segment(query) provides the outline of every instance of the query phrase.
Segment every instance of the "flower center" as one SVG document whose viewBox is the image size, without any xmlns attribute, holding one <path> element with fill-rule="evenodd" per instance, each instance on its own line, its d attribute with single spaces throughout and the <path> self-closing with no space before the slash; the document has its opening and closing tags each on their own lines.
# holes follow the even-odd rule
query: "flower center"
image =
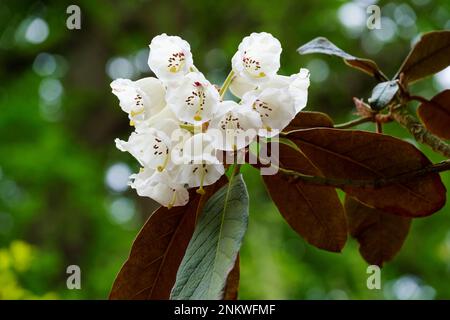
<svg viewBox="0 0 450 320">
<path fill-rule="evenodd" d="M 247 55 L 247 51 L 245 51 L 242 60 L 245 70 L 253 76 L 257 78 L 261 78 L 266 76 L 265 72 L 260 71 L 261 67 L 260 63 L 258 60 Z"/>
<path fill-rule="evenodd" d="M 234 130 L 242 130 L 242 128 L 239 121 L 239 118 L 235 116 L 234 117 L 232 113 L 228 113 L 226 116 L 221 119 L 220 124 L 220 128 L 224 131 L 229 129 Z"/>
<path fill-rule="evenodd" d="M 208 173 L 208 169 L 206 168 L 206 164 L 202 164 L 201 166 L 196 166 L 193 170 L 194 175 L 196 171 L 199 170 L 200 170 L 200 185 L 198 189 L 195 191 L 199 194 L 204 195 L 205 193 L 205 191 L 203 187 L 204 183 L 204 179 L 207 173 Z"/>
<path fill-rule="evenodd" d="M 194 90 L 190 93 L 192 94 L 188 96 L 185 101 L 186 105 L 190 108 L 194 108 L 195 109 L 195 113 L 193 117 L 194 121 L 198 121 L 202 120 L 201 112 L 205 109 L 204 108 L 206 98 L 206 94 L 205 94 L 203 85 L 199 82 L 194 82 L 193 86 Z"/>
<path fill-rule="evenodd" d="M 269 105 L 267 102 L 258 99 L 254 102 L 253 107 L 253 109 L 258 112 L 261 118 L 265 117 L 269 117 L 273 110 Z"/>
<path fill-rule="evenodd" d="M 165 169 L 168 163 L 169 159 L 169 150 L 167 146 L 158 138 L 155 138 L 155 142 L 153 145 L 153 155 L 156 157 L 162 156 L 164 153 L 164 159 L 162 165 L 157 166 L 157 171 L 161 172 Z"/>
<path fill-rule="evenodd" d="M 184 66 L 185 60 L 185 54 L 182 52 L 176 52 L 171 55 L 168 60 L 168 68 L 171 73 L 176 73 Z"/>
<path fill-rule="evenodd" d="M 263 122 L 265 129 L 270 132 L 271 130 L 272 132 L 272 128 L 268 126 L 264 123 L 264 119 L 268 119 L 273 111 L 273 110 L 267 102 L 258 99 L 254 102 L 253 107 L 253 109 L 259 113 L 260 117 Z"/>
</svg>

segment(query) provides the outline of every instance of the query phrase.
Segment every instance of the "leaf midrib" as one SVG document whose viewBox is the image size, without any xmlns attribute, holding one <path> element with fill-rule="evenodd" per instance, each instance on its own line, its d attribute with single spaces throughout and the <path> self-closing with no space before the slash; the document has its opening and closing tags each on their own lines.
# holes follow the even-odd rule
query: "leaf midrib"
<svg viewBox="0 0 450 320">
<path fill-rule="evenodd" d="M 338 153 L 324 148 L 315 144 L 305 140 L 298 137 L 294 138 L 302 141 L 302 142 L 320 150 L 326 153 L 328 153 L 340 158 L 347 160 L 358 166 L 368 170 L 369 171 L 382 178 L 386 178 L 386 176 L 371 168 L 362 163 L 359 162 L 353 159 Z M 414 195 L 423 200 L 429 203 L 431 203 L 428 199 L 417 193 L 413 190 L 406 186 L 406 185 L 398 183 L 393 184 L 397 185 L 402 188 L 407 190 Z"/>
<path fill-rule="evenodd" d="M 220 240 L 222 236 L 223 225 L 224 223 L 226 211 L 232 184 L 234 181 L 235 176 L 233 174 L 230 179 L 228 183 L 228 186 L 224 201 L 224 207 L 222 211 L 222 215 L 221 220 L 219 227 L 218 243 L 217 245 L 216 252 L 214 258 L 213 267 L 211 271 L 212 274 L 216 268 L 216 264 L 220 247 Z M 207 296 L 210 296 L 211 282 L 208 282 L 207 291 Z"/>
<path fill-rule="evenodd" d="M 422 63 L 426 60 L 430 59 L 434 56 L 438 54 L 441 50 L 444 50 L 450 48 L 450 44 L 446 44 L 448 45 L 441 47 L 430 54 L 419 59 L 415 62 L 414 62 L 405 69 L 404 69 L 406 65 L 406 62 L 404 67 L 403 65 L 398 72 L 396 78 L 400 73 L 404 73 L 411 70 L 414 67 Z M 413 54 L 414 50 L 410 53 L 412 54 L 408 56 L 405 61 L 407 62 L 410 56 Z M 411 80 L 412 81 L 420 79 L 420 77 L 419 77 Z"/>
</svg>

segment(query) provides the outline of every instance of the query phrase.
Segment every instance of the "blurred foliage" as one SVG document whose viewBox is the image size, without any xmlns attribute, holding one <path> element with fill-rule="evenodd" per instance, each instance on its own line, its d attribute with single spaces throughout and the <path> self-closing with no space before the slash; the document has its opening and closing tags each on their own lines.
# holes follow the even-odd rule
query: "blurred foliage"
<svg viewBox="0 0 450 320">
<path fill-rule="evenodd" d="M 12 241 L 9 247 L 0 249 L 0 299 L 56 299 L 59 297 L 54 293 L 40 293 L 38 292 L 47 289 L 47 283 L 41 283 L 40 288 L 37 287 L 39 281 L 34 280 L 43 275 L 43 268 L 48 266 L 48 254 L 39 252 L 37 249 L 22 241 Z M 53 260 L 49 263 L 53 264 Z"/>
<path fill-rule="evenodd" d="M 132 158 L 114 149 L 114 137 L 126 137 L 130 130 L 126 116 L 121 111 L 109 88 L 111 77 L 128 77 L 134 79 L 152 74 L 146 65 L 147 46 L 152 37 L 163 32 L 180 35 L 191 43 L 196 65 L 212 82 L 221 83 L 228 72 L 231 58 L 242 38 L 254 31 L 269 31 L 280 40 L 283 46 L 281 74 L 292 73 L 305 66 L 311 69 L 312 82 L 308 109 L 327 112 L 339 123 L 352 117 L 352 97 L 368 98 L 375 81 L 366 75 L 345 66 L 340 59 L 316 55 L 298 56 L 295 48 L 317 36 L 324 36 L 355 56 L 374 58 L 388 76 L 393 76 L 419 32 L 450 28 L 450 4 L 447 0 L 379 1 L 383 17 L 381 30 L 368 30 L 365 24 L 367 1 L 302 1 L 290 0 L 268 1 L 182 1 L 144 0 L 122 1 L 54 1 L 0 1 L 0 249 L 0 298 L 86 298 L 101 299 L 106 298 L 117 272 L 127 257 L 133 238 L 156 204 L 124 188 L 126 176 L 138 168 Z M 251 218 L 241 255 L 241 298 L 310 299 L 383 298 L 450 298 L 450 218 L 449 205 L 432 217 L 416 220 L 402 252 L 382 270 L 383 290 L 369 291 L 366 286 L 366 264 L 359 255 L 356 241 L 350 240 L 342 254 L 328 253 L 311 247 L 289 229 L 264 191 L 258 172 L 251 168 L 244 168 L 251 198 Z M 449 83 L 449 69 L 445 74 L 415 84 L 412 91 L 430 98 Z M 67 5 L 78 3 L 82 12 L 82 30 L 69 30 L 65 27 Z M 80 265 L 82 272 L 82 290 L 67 290 L 65 268 L 72 264 Z M 388 124 L 385 131 L 415 143 L 397 124 Z M 434 162 L 441 159 L 425 147 L 421 147 Z M 450 174 L 442 174 L 446 184 L 450 188 Z M 375 130 L 369 123 L 360 129 Z"/>
</svg>

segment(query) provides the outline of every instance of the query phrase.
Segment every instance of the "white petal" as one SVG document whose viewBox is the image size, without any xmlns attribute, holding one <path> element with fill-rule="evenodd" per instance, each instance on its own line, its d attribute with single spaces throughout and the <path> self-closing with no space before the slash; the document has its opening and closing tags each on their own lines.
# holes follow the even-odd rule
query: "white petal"
<svg viewBox="0 0 450 320">
<path fill-rule="evenodd" d="M 192 134 L 188 131 L 183 129 L 179 129 L 175 131 L 174 131 L 171 137 L 171 139 L 173 147 L 171 151 L 171 160 L 175 165 L 179 165 L 188 163 L 190 161 L 186 161 L 184 156 L 183 155 L 183 151 L 184 145 L 188 139 L 192 138 Z"/>
<path fill-rule="evenodd" d="M 234 95 L 239 98 L 242 98 L 243 95 L 248 92 L 252 90 L 256 89 L 256 85 L 250 81 L 246 78 L 238 75 L 234 77 L 229 87 L 229 88 L 233 95 Z"/>
<path fill-rule="evenodd" d="M 133 111 L 136 112 L 143 108 L 143 103 L 142 99 L 145 97 L 139 96 L 140 92 L 141 91 L 134 82 L 128 79 L 115 79 L 110 85 L 112 89 L 112 93 L 116 95 L 119 100 L 119 104 L 123 111 L 129 113 Z"/>
<path fill-rule="evenodd" d="M 170 175 L 153 171 L 145 168 L 144 170 L 137 174 L 132 175 L 130 186 L 135 189 L 139 195 L 149 197 L 160 203 L 162 205 L 167 207 L 176 206 L 183 206 L 188 202 L 189 198 L 188 191 L 180 184 L 174 183 Z"/>
<path fill-rule="evenodd" d="M 268 81 L 260 85 L 259 89 L 263 90 L 268 88 L 287 89 L 289 93 L 294 100 L 295 104 L 295 110 L 297 114 L 300 111 L 306 106 L 308 95 L 308 88 L 310 83 L 309 78 L 309 70 L 302 68 L 299 73 L 290 76 L 276 75 Z"/>
<path fill-rule="evenodd" d="M 169 36 L 165 34 L 162 34 L 153 38 L 149 46 L 150 48 L 150 52 L 148 62 L 150 68 L 158 78 L 165 82 L 175 80 L 181 77 L 190 71 L 193 66 L 193 59 L 189 43 L 177 36 Z"/>
<path fill-rule="evenodd" d="M 232 59 L 232 67 L 234 72 L 238 75 L 246 78 L 255 83 L 260 83 L 269 79 L 276 74 L 280 67 L 280 57 L 282 49 L 280 42 L 269 33 L 261 32 L 263 33 L 253 33 L 249 36 L 245 37 L 240 44 L 236 53 Z"/>
<path fill-rule="evenodd" d="M 209 185 L 215 183 L 224 173 L 224 168 L 222 164 L 193 164 L 191 165 L 184 165 L 182 166 L 176 179 L 178 182 L 186 184 L 190 187 L 197 187 Z"/>
<path fill-rule="evenodd" d="M 252 142 L 256 136 L 258 131 L 262 127 L 262 123 L 259 114 L 249 106 L 244 105 L 240 105 L 232 101 L 225 101 L 219 104 L 219 114 L 212 120 L 207 132 L 215 138 L 212 143 L 214 147 L 220 150 L 234 151 L 244 148 Z"/>
<path fill-rule="evenodd" d="M 183 146 L 183 155 L 184 163 L 189 163 L 198 164 L 202 163 L 215 164 L 220 163 L 216 156 L 216 151 L 212 144 L 214 137 L 206 133 L 200 133 L 194 135 L 185 142 Z"/>
<path fill-rule="evenodd" d="M 136 81 L 132 81 L 128 79 L 116 79 L 111 84 L 112 91 L 119 99 L 119 103 L 123 111 L 128 112 L 131 124 L 136 125 L 161 111 L 165 105 L 165 88 L 159 79 L 148 77 Z"/>
<path fill-rule="evenodd" d="M 259 113 L 264 128 L 267 132 L 260 130 L 259 135 L 266 136 L 271 136 L 275 135 L 277 131 L 280 131 L 285 128 L 296 115 L 295 108 L 295 102 L 293 98 L 289 93 L 287 89 L 265 88 L 267 89 L 248 92 L 243 98 L 243 103 L 246 104 L 251 105 L 253 109 Z"/>
<path fill-rule="evenodd" d="M 181 121 L 196 125 L 200 125 L 210 120 L 217 110 L 217 105 L 220 100 L 219 94 L 215 87 L 210 84 L 200 72 L 191 72 L 186 75 L 178 84 L 177 86 L 169 86 L 167 93 L 167 103 L 178 118 Z"/>
<path fill-rule="evenodd" d="M 149 116 L 152 116 L 156 114 L 161 111 L 166 104 L 165 99 L 166 90 L 164 85 L 161 80 L 153 77 L 146 77 L 135 81 L 135 84 L 145 93 L 149 100 L 149 105 L 145 105 L 146 110 Z"/>
<path fill-rule="evenodd" d="M 308 97 L 308 90 L 310 83 L 310 72 L 306 69 L 302 68 L 298 74 L 291 75 L 290 80 L 291 78 L 291 83 L 289 89 L 290 94 L 294 97 L 295 103 L 295 109 L 297 113 L 300 111 L 306 106 Z"/>
<path fill-rule="evenodd" d="M 170 138 L 166 136 L 163 132 L 153 129 L 149 129 L 144 132 L 133 132 L 130 136 L 128 141 L 123 141 L 116 138 L 116 145 L 119 150 L 128 152 L 136 158 L 141 165 L 154 169 L 163 168 L 167 167 L 170 148 Z"/>
</svg>

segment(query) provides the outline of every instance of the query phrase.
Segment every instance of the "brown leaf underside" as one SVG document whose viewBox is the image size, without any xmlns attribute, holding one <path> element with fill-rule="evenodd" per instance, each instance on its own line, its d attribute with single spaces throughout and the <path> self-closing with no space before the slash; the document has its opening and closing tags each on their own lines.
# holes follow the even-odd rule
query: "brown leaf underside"
<svg viewBox="0 0 450 320">
<path fill-rule="evenodd" d="M 346 195 L 345 206 L 349 227 L 349 231 L 352 237 L 356 238 L 360 245 L 359 250 L 363 258 L 370 264 L 375 264 L 381 267 L 383 263 L 391 260 L 400 250 L 409 232 L 411 222 L 411 218 L 398 216 L 383 212 L 379 210 L 368 207 L 360 202 Z"/>
<path fill-rule="evenodd" d="M 240 275 L 240 262 L 239 253 L 238 255 L 233 268 L 230 272 L 227 279 L 226 285 L 224 291 L 224 295 L 223 299 L 226 300 L 237 300 L 238 296 L 239 283 Z"/>
<path fill-rule="evenodd" d="M 227 179 L 224 175 L 220 180 L 213 185 L 206 188 L 206 195 L 200 200 L 200 196 L 194 190 L 190 191 L 190 201 L 187 205 L 170 209 L 161 207 L 152 214 L 141 230 L 133 243 L 129 257 L 121 269 L 113 285 L 109 299 L 134 299 L 138 300 L 159 299 L 169 299 L 171 290 L 174 284 L 178 268 L 194 231 L 196 218 L 197 207 L 200 213 L 202 206 L 209 197 L 222 186 L 227 183 Z"/>
<path fill-rule="evenodd" d="M 445 30 L 443 31 L 436 31 L 425 34 L 422 37 L 410 53 L 403 63 L 397 75 L 404 73 L 407 82 L 412 82 L 433 74 L 441 70 L 450 65 L 450 31 Z"/>
<path fill-rule="evenodd" d="M 301 111 L 289 124 L 283 131 L 288 132 L 292 130 L 312 128 L 315 127 L 333 127 L 334 125 L 333 121 L 327 114 L 319 112 L 307 111 Z"/>
<path fill-rule="evenodd" d="M 417 170 L 430 165 L 430 161 L 418 150 L 412 145 L 406 142 L 390 136 L 361 131 L 331 129 L 327 128 L 306 129 L 287 136 L 296 143 L 302 151 L 322 173 L 325 177 L 341 179 L 367 180 L 385 177 L 392 177 L 404 173 Z M 428 174 L 417 179 L 407 182 L 387 186 L 376 189 L 351 187 L 345 187 L 344 191 L 366 204 L 384 211 L 400 215 L 415 217 L 430 215 L 444 206 L 446 199 L 446 190 L 438 174 Z"/>
<path fill-rule="evenodd" d="M 282 215 L 291 227 L 309 243 L 319 248 L 339 253 L 345 244 L 347 237 L 347 228 L 344 211 L 334 188 L 307 184 L 299 180 L 293 181 L 282 174 L 262 176 L 270 195 Z M 295 170 L 302 173 L 312 175 L 321 175 L 320 171 L 301 153 L 285 145 L 280 145 L 280 166 L 288 169 Z"/>
<path fill-rule="evenodd" d="M 450 90 L 445 90 L 440 93 L 432 98 L 430 102 L 421 104 L 418 109 L 418 114 L 427 129 L 434 134 L 444 139 L 450 139 Z"/>
</svg>

